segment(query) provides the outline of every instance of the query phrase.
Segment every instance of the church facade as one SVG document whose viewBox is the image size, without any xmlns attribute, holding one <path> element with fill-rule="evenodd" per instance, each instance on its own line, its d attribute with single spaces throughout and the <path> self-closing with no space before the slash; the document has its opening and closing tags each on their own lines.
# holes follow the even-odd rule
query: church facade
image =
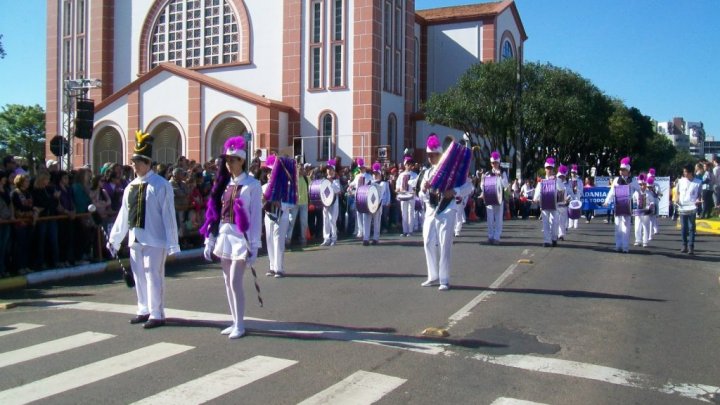
<svg viewBox="0 0 720 405">
<path fill-rule="evenodd" d="M 64 91 L 66 80 L 85 78 L 101 79 L 102 87 L 90 89 L 87 96 L 95 101 L 92 135 L 89 140 L 73 138 L 71 162 L 76 168 L 87 163 L 98 169 L 104 162 L 128 163 L 133 150 L 135 130 L 140 129 L 155 136 L 154 159 L 161 163 L 173 163 L 180 155 L 201 162 L 217 157 L 226 138 L 245 134 L 252 149 L 304 156 L 307 161 L 319 163 L 338 156 L 345 162 L 360 156 L 367 161 L 400 159 L 406 147 L 422 155 L 425 137 L 432 129 L 424 120 L 419 108 L 431 93 L 445 91 L 474 63 L 523 57 L 523 44 L 527 37 L 513 0 L 417 11 L 412 0 L 48 0 L 47 93 L 46 131 L 48 140 L 64 132 L 68 100 Z M 442 128 L 439 133 L 460 136 L 455 130 Z"/>
</svg>

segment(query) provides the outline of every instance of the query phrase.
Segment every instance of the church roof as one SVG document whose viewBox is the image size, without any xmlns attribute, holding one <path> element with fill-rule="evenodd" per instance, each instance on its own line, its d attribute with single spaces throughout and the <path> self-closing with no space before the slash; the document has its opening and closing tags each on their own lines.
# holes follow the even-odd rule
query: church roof
<svg viewBox="0 0 720 405">
<path fill-rule="evenodd" d="M 420 23 L 426 25 L 432 25 L 466 21 L 480 20 L 490 18 L 494 18 L 510 7 L 516 21 L 523 40 L 527 40 L 527 36 L 516 6 L 514 0 L 505 0 L 503 1 L 453 6 L 422 10 L 416 10 L 416 20 Z"/>
</svg>

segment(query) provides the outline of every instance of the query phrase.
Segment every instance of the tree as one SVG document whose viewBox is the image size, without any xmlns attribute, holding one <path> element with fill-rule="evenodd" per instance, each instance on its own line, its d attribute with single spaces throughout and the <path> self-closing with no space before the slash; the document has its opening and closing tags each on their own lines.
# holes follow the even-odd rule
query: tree
<svg viewBox="0 0 720 405">
<path fill-rule="evenodd" d="M 6 53 L 3 46 L 2 41 L 1 41 L 3 36 L 4 35 L 0 34 L 0 59 L 4 59 L 6 55 Z"/>
<path fill-rule="evenodd" d="M 6 150 L 8 154 L 26 157 L 28 160 L 31 168 L 34 167 L 35 162 L 44 160 L 45 152 L 45 110 L 39 105 L 31 106 L 27 106 L 15 104 L 9 104 L 4 107 L 0 113 L 0 149 Z"/>
</svg>

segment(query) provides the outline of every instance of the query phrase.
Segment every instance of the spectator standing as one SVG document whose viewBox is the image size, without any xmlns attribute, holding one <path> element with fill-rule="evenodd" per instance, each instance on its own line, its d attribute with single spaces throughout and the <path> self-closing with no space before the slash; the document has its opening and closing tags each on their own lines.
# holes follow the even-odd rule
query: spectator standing
<svg viewBox="0 0 720 405">
<path fill-rule="evenodd" d="M 58 234 L 63 236 L 58 241 L 60 253 L 60 267 L 66 267 L 75 263 L 74 249 L 75 229 L 74 225 L 75 215 L 75 211 L 74 202 L 69 180 L 69 174 L 65 171 L 59 171 L 54 176 L 53 182 L 59 194 L 59 201 L 58 210 L 59 214 L 68 216 L 69 218 L 58 220 Z"/>
<path fill-rule="evenodd" d="M 676 201 L 681 222 L 681 233 L 683 246 L 680 253 L 694 254 L 696 211 L 697 206 L 700 202 L 701 181 L 693 176 L 693 165 L 687 165 L 683 170 L 683 177 L 678 180 Z"/>
<path fill-rule="evenodd" d="M 0 277 L 4 277 L 8 275 L 6 265 L 7 254 L 10 249 L 10 244 L 11 224 L 2 222 L 9 221 L 13 219 L 10 196 L 7 185 L 8 181 L 8 174 L 5 170 L 0 170 Z"/>
<path fill-rule="evenodd" d="M 92 227 L 93 221 L 86 216 L 85 217 L 77 218 L 75 222 L 75 235 L 77 236 L 75 247 L 75 258 L 78 259 L 77 264 L 88 264 L 90 248 L 92 241 Z M 92 202 L 90 195 L 90 171 L 83 169 L 79 169 L 76 173 L 72 187 L 72 192 L 76 214 L 84 214 L 88 213 L 88 207 Z"/>
<path fill-rule="evenodd" d="M 286 243 L 290 243 L 292 239 L 293 231 L 295 227 L 296 220 L 299 218 L 300 227 L 299 232 L 299 237 L 300 245 L 304 247 L 307 245 L 308 215 L 308 208 L 309 200 L 308 196 L 309 188 L 309 180 L 306 172 L 311 168 L 311 163 L 306 163 L 302 166 L 298 165 L 298 195 L 297 204 L 291 207 L 289 217 L 290 224 L 289 225 L 286 239 Z"/>
<path fill-rule="evenodd" d="M 23 275 L 29 272 L 28 266 L 30 242 L 32 238 L 33 225 L 34 221 L 34 214 L 32 196 L 30 192 L 30 177 L 26 174 L 20 174 L 14 177 L 15 188 L 11 194 L 11 201 L 14 212 L 15 219 L 21 219 L 22 221 L 15 224 L 13 236 L 13 256 L 14 266 L 18 274 Z"/>
<path fill-rule="evenodd" d="M 45 255 L 46 248 L 49 248 L 49 263 L 53 267 L 59 264 L 58 229 L 58 224 L 56 219 L 49 220 L 43 218 L 53 217 L 58 215 L 58 211 L 60 192 L 55 190 L 50 184 L 50 174 L 45 171 L 41 171 L 37 176 L 31 191 L 33 203 L 33 208 L 36 212 L 38 217 L 43 219 L 36 222 L 35 229 L 35 250 L 33 254 L 35 261 L 34 265 L 38 269 L 46 269 L 48 262 Z"/>
<path fill-rule="evenodd" d="M 178 167 L 173 170 L 170 182 L 174 196 L 174 204 L 176 216 L 176 220 L 178 227 L 178 235 L 182 240 L 185 236 L 185 224 L 188 215 L 189 199 L 189 194 L 185 182 L 186 175 L 184 169 Z"/>
<path fill-rule="evenodd" d="M 715 207 L 720 207 L 720 163 L 717 155 L 713 155 L 712 159 L 713 167 L 713 176 L 714 182 L 713 186 L 714 194 L 714 199 Z"/>
<path fill-rule="evenodd" d="M 714 186 L 715 180 L 713 176 L 713 164 L 707 161 L 704 165 L 704 172 L 702 178 L 702 212 L 700 218 L 707 219 L 712 216 L 712 212 L 714 205 L 713 197 L 714 193 Z"/>
</svg>

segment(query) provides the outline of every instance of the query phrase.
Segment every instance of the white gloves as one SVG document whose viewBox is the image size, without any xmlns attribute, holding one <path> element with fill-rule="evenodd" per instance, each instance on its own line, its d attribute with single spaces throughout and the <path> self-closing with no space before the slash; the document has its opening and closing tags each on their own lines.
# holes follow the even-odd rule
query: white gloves
<svg viewBox="0 0 720 405">
<path fill-rule="evenodd" d="M 209 237 L 205 239 L 205 246 L 204 250 L 203 255 L 206 261 L 211 262 L 213 261 L 212 253 L 214 249 L 216 240 L 216 238 L 214 235 L 210 235 Z"/>
<path fill-rule="evenodd" d="M 110 242 L 108 242 L 106 246 L 112 257 L 117 257 L 118 251 L 120 248 L 120 246 L 115 246 Z"/>
</svg>

